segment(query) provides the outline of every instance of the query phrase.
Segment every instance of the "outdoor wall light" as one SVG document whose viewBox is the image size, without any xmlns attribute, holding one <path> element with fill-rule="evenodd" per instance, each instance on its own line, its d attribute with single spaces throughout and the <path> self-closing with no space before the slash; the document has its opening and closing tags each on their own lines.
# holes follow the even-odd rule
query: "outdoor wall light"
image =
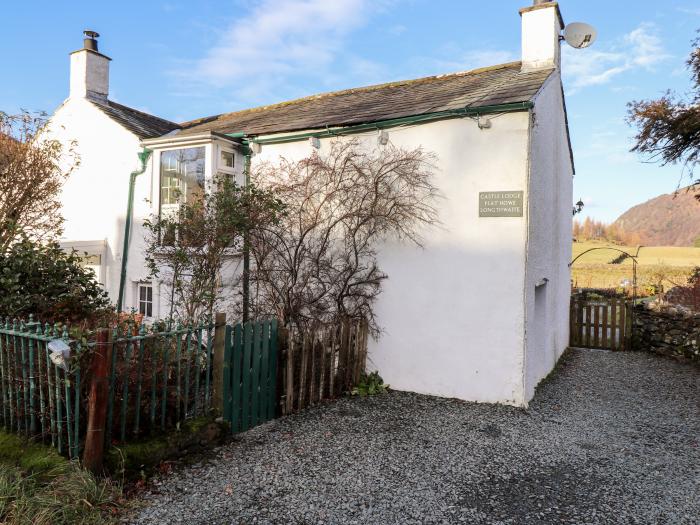
<svg viewBox="0 0 700 525">
<path fill-rule="evenodd" d="M 477 124 L 480 130 L 481 129 L 490 129 L 492 124 L 490 119 L 486 118 L 481 118 L 483 117 L 479 116 L 477 118 Z"/>
<path fill-rule="evenodd" d="M 573 209 L 573 215 L 575 216 L 576 214 L 581 213 L 584 206 L 584 204 L 581 199 L 575 204 L 575 206 Z"/>
<path fill-rule="evenodd" d="M 320 149 L 321 145 L 320 139 L 317 137 L 309 137 L 309 142 L 312 147 L 316 149 Z"/>
<path fill-rule="evenodd" d="M 50 359 L 55 365 L 67 371 L 67 365 L 66 360 L 70 355 L 71 352 L 70 347 L 63 339 L 53 339 L 48 344 L 48 348 L 50 352 Z"/>
<path fill-rule="evenodd" d="M 389 138 L 389 134 L 387 131 L 383 130 L 379 133 L 377 141 L 379 145 L 384 145 L 388 144 Z"/>
<path fill-rule="evenodd" d="M 255 142 L 251 142 L 250 145 L 251 150 L 254 154 L 258 154 L 261 152 L 262 146 L 260 143 Z"/>
</svg>

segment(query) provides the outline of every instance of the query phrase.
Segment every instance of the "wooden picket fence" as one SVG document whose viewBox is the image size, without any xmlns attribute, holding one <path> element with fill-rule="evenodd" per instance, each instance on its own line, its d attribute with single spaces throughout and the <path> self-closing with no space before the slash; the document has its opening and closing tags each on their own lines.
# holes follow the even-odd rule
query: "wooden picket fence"
<svg viewBox="0 0 700 525">
<path fill-rule="evenodd" d="M 336 325 L 322 327 L 306 332 L 290 330 L 286 337 L 287 346 L 282 355 L 282 387 L 283 395 L 280 401 L 282 414 L 289 414 L 328 399 L 334 399 L 352 390 L 358 383 L 366 367 L 368 335 L 368 325 L 366 321 L 346 319 Z"/>
<path fill-rule="evenodd" d="M 579 296 L 572 296 L 570 306 L 570 345 L 583 348 L 595 348 L 615 350 L 630 350 L 632 338 L 632 303 L 621 298 L 613 297 L 605 297 L 593 299 Z"/>
</svg>

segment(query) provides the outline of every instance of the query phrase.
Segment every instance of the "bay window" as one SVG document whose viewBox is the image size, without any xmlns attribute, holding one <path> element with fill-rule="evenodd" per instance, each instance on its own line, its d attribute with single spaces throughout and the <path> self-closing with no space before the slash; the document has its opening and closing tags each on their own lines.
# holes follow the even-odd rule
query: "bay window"
<svg viewBox="0 0 700 525">
<path fill-rule="evenodd" d="M 205 188 L 205 147 L 192 147 L 161 152 L 160 164 L 160 210 L 162 214 L 182 203 L 189 202 L 204 194 Z"/>
</svg>

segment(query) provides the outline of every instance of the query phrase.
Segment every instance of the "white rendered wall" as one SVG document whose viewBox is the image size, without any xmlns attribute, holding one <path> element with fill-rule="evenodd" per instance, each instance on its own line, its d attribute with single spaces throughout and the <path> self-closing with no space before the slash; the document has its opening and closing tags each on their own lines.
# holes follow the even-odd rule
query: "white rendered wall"
<svg viewBox="0 0 700 525">
<path fill-rule="evenodd" d="M 568 265 L 571 259 L 571 244 L 573 167 L 571 162 L 564 117 L 563 98 L 560 78 L 556 73 L 547 82 L 536 98 L 531 139 L 531 147 L 529 189 L 530 195 L 527 269 L 526 290 L 526 341 L 525 400 L 531 399 L 537 385 L 552 369 L 568 345 L 569 329 L 570 271 Z M 535 303 L 536 287 L 547 279 L 544 289 L 544 311 L 536 311 Z M 544 317 L 545 331 L 537 329 L 542 320 L 542 313 Z"/>
<path fill-rule="evenodd" d="M 480 191 L 523 190 L 527 201 L 528 112 L 520 112 L 493 117 L 491 129 L 480 130 L 472 119 L 457 119 L 388 130 L 393 145 L 409 148 L 422 147 L 438 156 L 435 182 L 446 198 L 438 202 L 442 226 L 425 233 L 425 249 L 388 242 L 380 250 L 379 265 L 389 276 L 377 304 L 377 315 L 384 332 L 379 342 L 370 342 L 370 367 L 378 369 L 386 382 L 396 389 L 483 402 L 496 402 L 523 405 L 524 301 L 526 218 L 478 218 L 478 195 Z M 312 151 L 308 141 L 266 146 L 252 161 L 277 161 L 280 155 L 293 159 L 306 158 Z M 376 133 L 365 136 L 371 148 L 376 144 Z M 329 139 L 322 139 L 321 153 L 329 151 Z"/>
<path fill-rule="evenodd" d="M 130 172 L 138 168 L 137 154 L 140 150 L 139 139 L 105 115 L 90 102 L 81 98 L 69 98 L 51 117 L 49 125 L 49 135 L 65 144 L 75 141 L 80 157 L 80 166 L 71 175 L 65 184 L 61 195 L 62 213 L 65 219 L 62 241 L 67 247 L 74 241 L 105 241 L 102 265 L 104 283 L 112 301 L 116 303 L 119 284 L 122 244 Z M 137 195 L 144 195 L 142 187 L 145 180 L 137 180 Z M 142 198 L 135 201 L 135 209 L 141 209 L 143 205 Z"/>
</svg>

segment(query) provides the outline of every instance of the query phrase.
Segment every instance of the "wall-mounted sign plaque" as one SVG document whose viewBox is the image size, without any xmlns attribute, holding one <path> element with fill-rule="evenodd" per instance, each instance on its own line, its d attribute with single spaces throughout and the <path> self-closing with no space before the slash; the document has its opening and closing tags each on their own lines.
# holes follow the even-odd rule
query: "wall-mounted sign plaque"
<svg viewBox="0 0 700 525">
<path fill-rule="evenodd" d="M 493 192 L 479 192 L 479 217 L 523 217 L 523 191 L 495 191 Z"/>
</svg>

